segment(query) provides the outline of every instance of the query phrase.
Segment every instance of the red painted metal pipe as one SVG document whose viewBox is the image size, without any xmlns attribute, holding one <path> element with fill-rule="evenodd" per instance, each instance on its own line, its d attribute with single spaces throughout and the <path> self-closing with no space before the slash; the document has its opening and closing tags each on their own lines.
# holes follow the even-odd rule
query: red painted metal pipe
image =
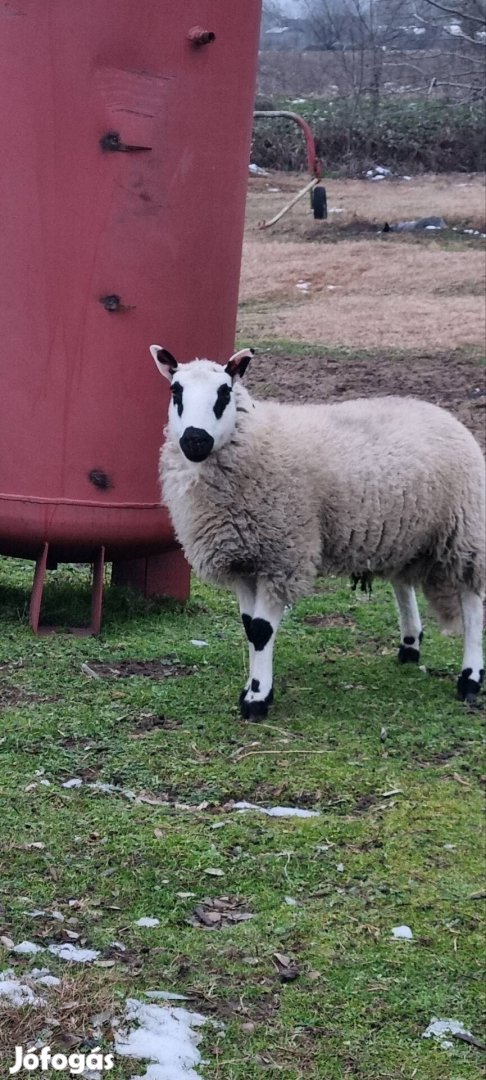
<svg viewBox="0 0 486 1080">
<path fill-rule="evenodd" d="M 311 175 L 318 180 L 322 177 L 322 166 L 317 154 L 314 136 L 311 128 L 309 124 L 303 117 L 293 111 L 273 110 L 267 111 L 259 110 L 254 111 L 254 117 L 258 118 L 265 117 L 274 117 L 290 119 L 300 127 L 304 134 L 306 145 L 308 167 Z"/>
</svg>

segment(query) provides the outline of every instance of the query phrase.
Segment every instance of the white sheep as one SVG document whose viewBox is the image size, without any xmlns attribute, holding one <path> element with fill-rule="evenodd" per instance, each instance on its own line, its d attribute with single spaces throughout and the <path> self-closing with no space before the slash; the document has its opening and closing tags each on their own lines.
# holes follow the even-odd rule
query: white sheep
<svg viewBox="0 0 486 1080">
<path fill-rule="evenodd" d="M 401 639 L 397 658 L 402 662 L 418 662 L 423 630 L 413 586 L 420 585 L 444 630 L 464 630 L 464 659 L 457 685 L 458 698 L 476 704 L 483 677 L 482 629 L 485 574 L 485 467 L 480 448 L 468 430 L 449 413 L 429 403 L 410 398 L 385 397 L 326 404 L 295 405 L 253 400 L 240 381 L 253 351 L 238 351 L 224 367 L 205 359 L 179 365 L 167 350 L 153 345 L 150 350 L 160 372 L 171 382 L 172 401 L 160 461 L 161 488 L 178 538 L 196 573 L 204 580 L 235 590 L 249 644 L 249 678 L 239 700 L 244 718 L 264 717 L 273 698 L 272 659 L 275 636 L 285 607 L 310 591 L 318 574 L 377 575 L 392 582 L 399 613 Z"/>
</svg>

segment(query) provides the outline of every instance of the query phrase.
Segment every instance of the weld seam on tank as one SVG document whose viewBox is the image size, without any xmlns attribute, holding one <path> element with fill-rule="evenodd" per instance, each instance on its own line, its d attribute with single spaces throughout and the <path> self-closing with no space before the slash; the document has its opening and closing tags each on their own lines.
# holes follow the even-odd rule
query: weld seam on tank
<svg viewBox="0 0 486 1080">
<path fill-rule="evenodd" d="M 47 506 L 59 506 L 92 507 L 106 509 L 147 510 L 161 510 L 161 502 L 149 503 L 133 503 L 113 502 L 105 503 L 93 500 L 84 500 L 64 498 L 47 498 L 22 495 L 11 495 L 0 493 L 0 500 L 30 503 Z"/>
</svg>

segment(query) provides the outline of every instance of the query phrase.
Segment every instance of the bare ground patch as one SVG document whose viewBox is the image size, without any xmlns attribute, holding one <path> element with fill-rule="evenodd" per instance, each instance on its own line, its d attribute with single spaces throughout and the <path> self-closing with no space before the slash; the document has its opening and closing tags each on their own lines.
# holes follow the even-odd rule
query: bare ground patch
<svg viewBox="0 0 486 1080">
<path fill-rule="evenodd" d="M 195 666 L 181 664 L 168 658 L 160 660 L 126 660 L 109 662 L 90 661 L 88 666 L 96 675 L 102 678 L 116 678 L 145 677 L 156 680 L 168 678 L 177 678 L 190 675 L 197 670 Z"/>
<path fill-rule="evenodd" d="M 353 619 L 344 615 L 336 614 L 315 614 L 303 617 L 302 622 L 307 625 L 320 628 L 352 627 L 356 625 Z"/>
<path fill-rule="evenodd" d="M 279 355 L 256 355 L 248 372 L 248 385 L 255 396 L 274 397 L 284 401 L 336 401 L 354 397 L 390 394 L 419 397 L 447 408 L 471 429 L 483 446 L 485 441 L 485 369 L 470 361 L 463 359 L 452 351 L 444 351 L 438 354 L 419 353 L 416 358 L 393 359 L 385 352 L 378 352 L 371 358 L 360 357 L 356 360 L 336 361 L 319 355 L 302 357 Z"/>
</svg>

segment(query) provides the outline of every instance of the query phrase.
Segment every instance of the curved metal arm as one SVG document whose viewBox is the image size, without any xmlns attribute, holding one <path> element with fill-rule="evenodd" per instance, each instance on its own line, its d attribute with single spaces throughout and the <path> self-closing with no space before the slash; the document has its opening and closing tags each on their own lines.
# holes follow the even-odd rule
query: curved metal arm
<svg viewBox="0 0 486 1080">
<path fill-rule="evenodd" d="M 254 112 L 254 118 L 267 117 L 281 117 L 289 119 L 295 122 L 302 130 L 304 134 L 306 142 L 308 166 L 311 173 L 316 179 L 322 178 L 322 168 L 321 163 L 317 155 L 314 137 L 310 126 L 306 120 L 298 114 L 290 111 L 283 111 L 279 110 L 271 111 L 264 111 L 258 110 Z"/>
</svg>

